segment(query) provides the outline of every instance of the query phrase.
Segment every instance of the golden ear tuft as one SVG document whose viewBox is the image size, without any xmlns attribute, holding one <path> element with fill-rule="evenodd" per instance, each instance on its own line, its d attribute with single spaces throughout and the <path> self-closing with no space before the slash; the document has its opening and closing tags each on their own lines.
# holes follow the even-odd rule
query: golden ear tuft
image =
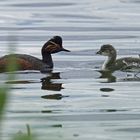
<svg viewBox="0 0 140 140">
<path fill-rule="evenodd" d="M 48 42 L 51 44 L 47 45 L 47 47 L 45 49 L 46 52 L 51 52 L 49 53 L 54 52 L 58 50 L 61 49 L 60 45 L 55 43 L 56 42 L 50 41 Z"/>
</svg>

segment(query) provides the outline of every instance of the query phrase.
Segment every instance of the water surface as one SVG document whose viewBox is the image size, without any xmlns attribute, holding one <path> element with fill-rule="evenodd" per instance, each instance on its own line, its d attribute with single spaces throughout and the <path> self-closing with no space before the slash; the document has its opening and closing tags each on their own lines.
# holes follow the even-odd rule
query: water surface
<svg viewBox="0 0 140 140">
<path fill-rule="evenodd" d="M 135 140 L 140 139 L 140 85 L 140 79 L 132 77 L 134 75 L 127 76 L 127 74 L 122 72 L 116 72 L 111 76 L 103 78 L 97 70 L 100 68 L 105 58 L 97 55 L 96 52 L 102 44 L 110 44 L 114 45 L 118 53 L 118 57 L 128 56 L 128 55 L 137 57 L 140 52 L 140 7 L 140 2 L 137 0 L 85 0 L 77 1 L 73 0 L 69 1 L 59 0 L 61 1 L 52 0 L 26 1 L 10 0 L 0 1 L 0 55 L 8 54 L 8 44 L 16 45 L 16 53 L 24 53 L 33 55 L 41 59 L 40 49 L 42 45 L 51 37 L 55 35 L 59 35 L 63 37 L 63 46 L 72 51 L 69 53 L 61 53 L 53 55 L 55 67 L 53 73 L 47 74 L 42 74 L 37 71 L 30 71 L 16 72 L 16 81 L 7 81 L 7 73 L 0 73 L 0 83 L 12 84 L 12 89 L 9 94 L 10 98 L 6 110 L 4 122 L 3 137 L 4 140 L 9 140 L 10 137 L 20 131 L 25 131 L 25 125 L 29 124 L 33 132 L 35 132 L 40 140 L 62 139 L 97 140 Z M 12 42 L 9 40 L 12 36 Z"/>
</svg>

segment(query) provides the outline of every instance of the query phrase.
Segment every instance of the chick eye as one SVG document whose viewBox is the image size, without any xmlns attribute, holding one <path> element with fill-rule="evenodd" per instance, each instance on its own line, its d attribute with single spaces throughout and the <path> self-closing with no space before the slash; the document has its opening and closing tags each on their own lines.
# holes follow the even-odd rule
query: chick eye
<svg viewBox="0 0 140 140">
<path fill-rule="evenodd" d="M 104 49 L 101 51 L 105 52 L 108 50 L 106 49 Z"/>
</svg>

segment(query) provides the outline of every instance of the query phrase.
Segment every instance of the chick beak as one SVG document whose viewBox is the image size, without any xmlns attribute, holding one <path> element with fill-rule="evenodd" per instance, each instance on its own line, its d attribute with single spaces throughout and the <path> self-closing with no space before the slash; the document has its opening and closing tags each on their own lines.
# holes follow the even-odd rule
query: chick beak
<svg viewBox="0 0 140 140">
<path fill-rule="evenodd" d="M 101 51 L 100 50 L 95 53 L 97 54 L 101 54 Z"/>
</svg>

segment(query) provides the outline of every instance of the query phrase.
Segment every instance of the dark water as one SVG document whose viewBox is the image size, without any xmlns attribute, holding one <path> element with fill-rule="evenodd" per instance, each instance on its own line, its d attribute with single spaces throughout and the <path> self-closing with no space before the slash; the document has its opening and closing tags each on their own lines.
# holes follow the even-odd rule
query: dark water
<svg viewBox="0 0 140 140">
<path fill-rule="evenodd" d="M 71 53 L 61 53 L 53 55 L 55 66 L 53 73 L 49 74 L 42 74 L 36 71 L 30 71 L 18 72 L 16 76 L 16 80 L 11 82 L 6 80 L 7 74 L 0 74 L 0 83 L 12 84 L 12 89 L 6 110 L 3 126 L 3 139 L 6 140 L 13 135 L 21 131 L 26 131 L 25 125 L 29 124 L 33 132 L 37 134 L 40 140 L 68 139 L 91 140 L 136 140 L 140 139 L 140 79 L 132 76 L 125 76 L 128 74 L 121 72 L 117 72 L 107 78 L 100 78 L 100 73 L 97 71 L 101 66 L 105 58 L 95 54 L 102 44 L 110 44 L 114 45 L 118 52 L 118 57 L 129 56 L 127 55 L 139 57 L 140 51 L 140 2 L 137 0 L 85 0 L 77 1 L 73 0 L 69 1 L 62 0 L 58 1 L 52 0 L 27 1 L 21 2 L 17 0 L 6 0 L 0 2 L 0 55 L 7 54 L 8 47 L 10 43 L 9 38 L 12 36 L 16 41 L 16 52 L 30 54 L 35 56 L 41 58 L 40 50 L 42 45 L 51 37 L 55 35 L 59 35 L 63 37 L 63 44 L 67 49 L 71 50 Z"/>
</svg>

